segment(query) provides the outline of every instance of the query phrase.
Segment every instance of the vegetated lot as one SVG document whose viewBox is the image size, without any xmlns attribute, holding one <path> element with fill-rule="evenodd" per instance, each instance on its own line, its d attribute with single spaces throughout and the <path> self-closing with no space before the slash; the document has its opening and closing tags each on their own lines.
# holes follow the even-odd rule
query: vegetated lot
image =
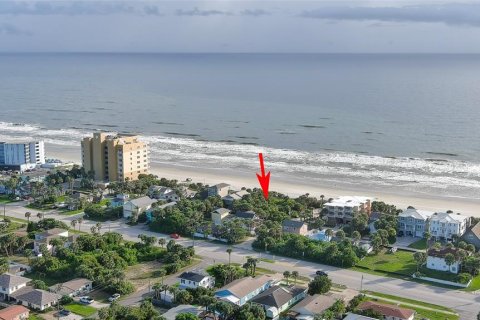
<svg viewBox="0 0 480 320">
<path fill-rule="evenodd" d="M 427 247 L 426 239 L 423 239 L 423 238 L 419 240 L 410 244 L 408 247 L 415 249 L 421 250 L 425 250 Z"/>
<path fill-rule="evenodd" d="M 89 306 L 78 303 L 71 303 L 64 306 L 65 309 L 70 311 L 76 314 L 86 317 L 88 317 L 96 313 L 97 311 L 98 310 L 93 307 Z"/>
<path fill-rule="evenodd" d="M 398 250 L 394 253 L 389 253 L 385 250 L 376 255 L 367 255 L 365 258 L 358 262 L 356 266 L 365 268 L 374 271 L 379 271 L 388 273 L 392 273 L 402 275 L 410 276 L 417 271 L 417 267 L 412 252 Z"/>
<path fill-rule="evenodd" d="M 437 309 L 443 311 L 455 313 L 455 311 L 450 308 L 425 302 L 396 296 L 377 292 L 366 290 L 364 290 L 363 293 L 373 295 L 377 297 L 393 300 L 400 302 L 403 302 L 407 304 L 412 304 L 429 308 Z"/>
<path fill-rule="evenodd" d="M 464 289 L 466 291 L 475 291 L 480 290 L 480 275 L 478 275 L 473 278 L 471 283 L 469 287 Z"/>
<path fill-rule="evenodd" d="M 160 270 L 163 264 L 157 261 L 150 261 L 131 266 L 128 267 L 126 271 L 126 279 L 134 285 L 137 290 L 147 287 L 149 283 L 153 285 L 156 282 L 161 280 L 161 274 Z"/>
</svg>

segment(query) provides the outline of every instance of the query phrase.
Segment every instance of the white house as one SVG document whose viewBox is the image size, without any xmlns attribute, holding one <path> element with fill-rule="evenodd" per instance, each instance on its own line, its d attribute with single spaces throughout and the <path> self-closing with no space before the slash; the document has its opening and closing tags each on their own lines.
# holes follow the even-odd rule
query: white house
<svg viewBox="0 0 480 320">
<path fill-rule="evenodd" d="M 17 291 L 22 288 L 26 287 L 27 283 L 32 279 L 30 279 L 23 277 L 14 275 L 7 273 L 3 273 L 5 274 L 0 275 L 0 295 L 3 300 L 7 300 L 11 294 Z"/>
<path fill-rule="evenodd" d="M 54 292 L 63 296 L 67 295 L 73 297 L 87 294 L 91 291 L 93 287 L 93 283 L 91 280 L 83 278 L 77 278 L 72 280 L 71 280 L 61 284 L 62 285 L 57 285 L 50 287 L 50 291 Z"/>
<path fill-rule="evenodd" d="M 156 199 L 152 199 L 148 196 L 144 196 L 139 198 L 126 201 L 123 206 L 123 214 L 124 218 L 129 218 L 133 216 L 133 215 L 137 216 L 142 213 L 147 211 L 152 208 L 152 205 L 158 201 Z"/>
<path fill-rule="evenodd" d="M 174 201 L 178 201 L 181 199 L 180 198 L 175 191 L 168 187 L 160 186 L 151 186 L 148 191 L 148 195 L 152 198 L 159 199 L 157 200 Z"/>
<path fill-rule="evenodd" d="M 230 185 L 225 183 L 221 183 L 216 185 L 208 187 L 207 190 L 207 195 L 208 197 L 213 196 L 218 196 L 222 197 L 227 196 L 230 188 Z"/>
<path fill-rule="evenodd" d="M 355 215 L 362 212 L 370 215 L 371 209 L 371 204 L 372 198 L 368 197 L 358 196 L 343 196 L 335 199 L 330 202 L 325 203 L 324 206 L 327 212 L 327 217 L 330 223 L 339 224 L 349 224 Z"/>
<path fill-rule="evenodd" d="M 53 228 L 40 233 L 35 234 L 34 245 L 34 252 L 38 254 L 40 253 L 40 249 L 41 245 L 45 245 L 48 251 L 52 252 L 53 247 L 49 242 L 54 239 L 60 238 L 64 240 L 63 247 L 69 247 L 74 241 L 79 236 L 75 234 L 70 236 L 68 230 L 63 229 L 59 228 Z"/>
<path fill-rule="evenodd" d="M 431 235 L 437 239 L 441 239 L 450 240 L 455 236 L 460 237 L 465 233 L 467 229 L 470 225 L 471 220 L 469 216 L 462 215 L 459 213 L 455 213 L 441 212 L 439 213 L 435 213 L 431 216 L 429 226 L 429 230 Z"/>
<path fill-rule="evenodd" d="M 224 208 L 216 208 L 211 214 L 212 221 L 216 226 L 221 225 L 223 220 L 230 214 L 231 210 Z"/>
<path fill-rule="evenodd" d="M 213 277 L 196 272 L 184 272 L 179 276 L 180 282 L 180 288 L 184 289 L 189 288 L 195 289 L 199 287 L 209 288 L 213 288 L 215 284 L 215 281 Z"/>
<path fill-rule="evenodd" d="M 398 215 L 398 219 L 399 223 L 399 228 L 398 230 L 401 235 L 404 236 L 423 237 L 425 232 L 428 230 L 428 226 L 430 218 L 434 215 L 434 212 L 422 210 L 418 210 L 414 208 L 409 208 Z"/>
<path fill-rule="evenodd" d="M 460 265 L 460 261 L 456 258 L 457 256 L 458 249 L 454 248 L 448 248 L 446 247 L 439 250 L 433 249 L 428 250 L 427 255 L 427 260 L 426 265 L 428 269 L 443 271 L 447 271 L 456 274 L 459 272 Z M 448 254 L 452 254 L 455 258 L 455 260 L 452 265 L 448 265 L 445 260 L 445 256 Z"/>
<path fill-rule="evenodd" d="M 252 299 L 252 303 L 260 304 L 264 309 L 267 318 L 277 320 L 275 319 L 279 319 L 281 313 L 285 311 L 299 301 L 303 299 L 306 295 L 307 289 L 295 286 L 284 287 L 276 285 L 271 287 L 257 296 Z"/>
<path fill-rule="evenodd" d="M 243 305 L 252 299 L 259 294 L 270 288 L 276 281 L 276 279 L 269 275 L 262 275 L 262 276 L 242 278 L 234 281 L 221 288 L 215 292 L 215 297 L 223 301 L 230 302 L 239 306 Z"/>
</svg>

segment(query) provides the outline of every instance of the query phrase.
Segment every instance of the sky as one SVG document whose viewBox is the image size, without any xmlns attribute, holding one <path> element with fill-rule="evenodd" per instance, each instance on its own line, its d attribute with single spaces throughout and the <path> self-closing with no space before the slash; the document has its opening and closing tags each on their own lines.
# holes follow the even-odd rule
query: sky
<svg viewBox="0 0 480 320">
<path fill-rule="evenodd" d="M 42 0 L 38 1 L 0 0 L 0 52 L 221 52 L 298 53 L 480 53 L 480 1 L 396 1 L 392 0 L 374 1 L 226 1 L 109 1 L 105 0 L 93 1 L 56 1 Z"/>
</svg>

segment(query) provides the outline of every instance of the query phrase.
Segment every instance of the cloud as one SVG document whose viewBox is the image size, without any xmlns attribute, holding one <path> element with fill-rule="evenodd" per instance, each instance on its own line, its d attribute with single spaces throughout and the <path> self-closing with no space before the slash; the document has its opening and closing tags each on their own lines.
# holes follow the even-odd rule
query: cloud
<svg viewBox="0 0 480 320">
<path fill-rule="evenodd" d="M 18 28 L 13 25 L 5 23 L 1 23 L 3 24 L 0 24 L 0 36 L 4 35 L 15 36 L 30 36 L 33 34 L 29 31 L 23 30 Z"/>
<path fill-rule="evenodd" d="M 136 8 L 127 2 L 91 1 L 73 1 L 69 2 L 65 1 L 33 1 L 28 2 L 6 1 L 0 1 L 0 14 L 19 15 L 103 15 L 123 13 L 136 13 Z"/>
<path fill-rule="evenodd" d="M 233 15 L 233 13 L 225 11 L 213 10 L 202 10 L 196 7 L 193 9 L 188 10 L 180 9 L 176 10 L 176 15 L 181 16 L 209 16 L 222 15 L 224 16 L 229 15 L 227 16 Z"/>
<path fill-rule="evenodd" d="M 151 15 L 160 16 L 161 14 L 158 8 L 159 7 L 157 7 L 153 5 L 149 5 L 144 7 L 143 10 L 146 15 Z"/>
<path fill-rule="evenodd" d="M 262 9 L 247 9 L 242 11 L 241 10 L 240 14 L 246 16 L 252 16 L 257 17 L 259 16 L 270 15 L 270 12 L 266 11 Z"/>
<path fill-rule="evenodd" d="M 329 7 L 313 10 L 304 11 L 300 16 L 307 18 L 337 20 L 368 21 L 401 22 L 443 23 L 448 25 L 463 26 L 471 26 L 480 27 L 480 4 L 476 3 L 452 3 L 448 4 L 436 4 L 396 7 Z"/>
</svg>

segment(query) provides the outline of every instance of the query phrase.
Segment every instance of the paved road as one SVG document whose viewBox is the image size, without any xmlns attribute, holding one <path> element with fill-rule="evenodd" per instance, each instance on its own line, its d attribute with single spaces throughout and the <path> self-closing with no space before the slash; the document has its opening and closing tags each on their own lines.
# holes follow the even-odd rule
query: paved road
<svg viewBox="0 0 480 320">
<path fill-rule="evenodd" d="M 477 314 L 480 310 L 480 295 L 466 292 L 422 284 L 414 282 L 362 273 L 355 271 L 328 266 L 315 263 L 280 257 L 255 252 L 250 249 L 247 242 L 233 247 L 235 253 L 231 255 L 232 262 L 241 263 L 245 262 L 248 256 L 253 256 L 259 258 L 265 258 L 274 259 L 276 263 L 260 262 L 259 266 L 281 273 L 286 270 L 292 271 L 297 270 L 300 275 L 313 277 L 316 270 L 326 270 L 335 283 L 342 284 L 352 289 L 360 289 L 363 276 L 363 289 L 419 300 L 452 308 L 459 312 L 461 319 L 475 319 Z M 201 240 L 195 243 L 196 253 L 203 258 L 205 265 L 228 261 L 227 246 Z M 110 230 L 121 233 L 127 240 L 138 241 L 137 235 L 142 233 L 159 237 L 163 235 L 151 232 L 143 225 L 129 226 L 120 221 L 104 223 L 101 231 L 105 232 Z M 35 210 L 24 209 L 17 204 L 7 204 L 7 216 L 23 218 L 25 211 L 32 211 L 34 221 L 38 220 Z M 49 211 L 45 216 L 61 220 L 68 224 L 79 216 L 64 216 Z M 82 225 L 82 231 L 89 231 L 95 222 L 86 220 Z M 177 242 L 184 245 L 191 245 L 193 240 L 180 238 Z"/>
</svg>

